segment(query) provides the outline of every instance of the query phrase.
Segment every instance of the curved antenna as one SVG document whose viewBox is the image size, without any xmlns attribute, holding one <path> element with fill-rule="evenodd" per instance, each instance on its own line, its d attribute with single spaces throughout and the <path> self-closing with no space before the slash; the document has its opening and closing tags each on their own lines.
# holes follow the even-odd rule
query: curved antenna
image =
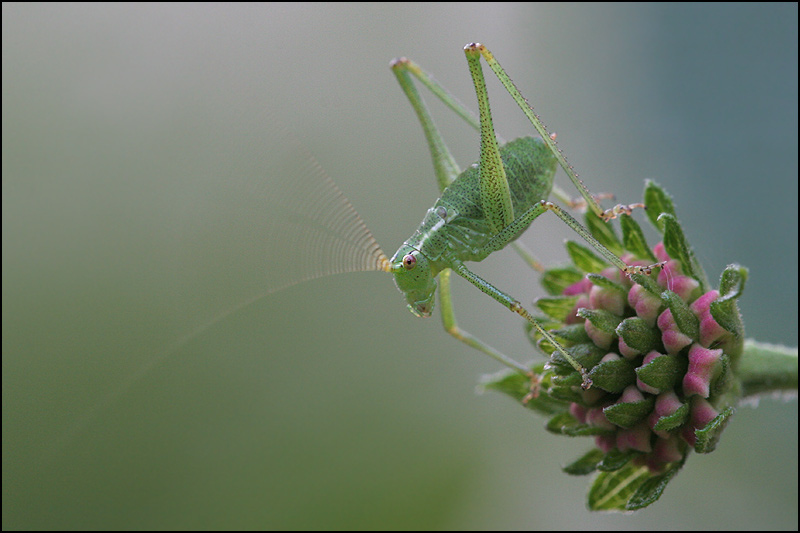
<svg viewBox="0 0 800 533">
<path fill-rule="evenodd" d="M 368 228 L 348 200 L 307 149 L 290 134 L 278 126 L 270 137 L 267 149 L 272 157 L 232 177 L 226 177 L 212 182 L 188 211 L 183 223 L 176 253 L 174 278 L 182 309 L 190 309 L 196 324 L 203 305 L 209 307 L 199 332 L 236 311 L 270 294 L 305 281 L 334 274 L 361 271 L 389 271 L 390 263 Z"/>
<path fill-rule="evenodd" d="M 160 363 L 210 327 L 238 311 L 271 294 L 308 280 L 335 274 L 360 271 L 390 271 L 390 263 L 370 231 L 348 200 L 307 149 L 277 122 L 271 119 L 269 139 L 252 139 L 267 148 L 260 162 L 246 156 L 236 160 L 224 173 L 205 180 L 199 176 L 184 196 L 185 205 L 179 215 L 181 220 L 173 235 L 175 240 L 171 291 L 177 313 L 183 315 L 184 332 L 131 374 L 110 393 L 79 417 L 43 454 L 42 461 L 48 462 L 99 415 Z M 237 149 L 233 146 L 227 156 L 235 159 Z"/>
</svg>

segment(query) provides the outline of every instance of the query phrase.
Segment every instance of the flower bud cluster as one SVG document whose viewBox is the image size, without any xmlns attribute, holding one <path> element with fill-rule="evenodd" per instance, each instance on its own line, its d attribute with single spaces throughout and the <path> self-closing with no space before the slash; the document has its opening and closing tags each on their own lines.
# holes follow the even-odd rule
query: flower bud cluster
<svg viewBox="0 0 800 533">
<path fill-rule="evenodd" d="M 504 392 L 521 401 L 527 407 L 550 417 L 546 429 L 560 435 L 593 437 L 595 447 L 563 469 L 574 476 L 599 472 L 589 493 L 588 508 L 598 510 L 633 510 L 648 506 L 659 498 L 667 483 L 678 473 L 691 449 L 703 454 L 713 451 L 743 392 L 743 382 L 737 371 L 744 347 L 744 330 L 737 304 L 747 278 L 747 268 L 730 264 L 722 273 L 717 289 L 711 287 L 678 222 L 671 199 L 656 182 L 647 181 L 644 194 L 647 218 L 662 235 L 662 241 L 651 250 L 638 223 L 630 216 L 620 217 L 621 240 L 611 226 L 590 213 L 585 219 L 587 230 L 600 244 L 628 265 L 643 266 L 663 263 L 650 274 L 636 273 L 625 274 L 619 267 L 612 267 L 583 244 L 567 242 L 572 265 L 548 269 L 540 281 L 551 296 L 535 302 L 546 317 L 540 319 L 572 361 L 531 327 L 528 333 L 539 349 L 549 355 L 549 362 L 533 366 L 534 379 L 515 372 L 489 377 L 483 387 Z"/>
<path fill-rule="evenodd" d="M 624 276 L 618 269 L 608 268 L 599 273 L 603 280 L 589 276 L 566 287 L 562 294 L 576 299 L 574 306 L 564 318 L 564 325 L 581 325 L 593 347 L 576 349 L 580 342 L 571 343 L 570 350 L 601 356 L 591 370 L 594 388 L 579 392 L 581 399 L 570 403 L 569 412 L 578 424 L 603 430 L 594 436 L 597 447 L 606 454 L 613 450 L 638 452 L 636 461 L 647 465 L 653 471 L 659 471 L 667 464 L 682 460 L 690 446 L 694 447 L 697 441 L 695 431 L 705 429 L 720 413 L 714 406 L 716 397 L 729 389 L 732 380 L 727 379 L 731 358 L 725 351 L 725 347 L 735 341 L 734 335 L 718 324 L 710 312 L 711 304 L 721 297 L 717 290 L 702 292 L 698 281 L 684 274 L 679 261 L 669 257 L 662 242 L 653 249 L 656 259 L 667 262 L 655 280 L 662 293 L 669 291 L 666 298 Z M 646 264 L 625 255 L 628 264 Z M 560 368 L 569 371 L 564 364 L 555 363 L 556 374 Z"/>
</svg>

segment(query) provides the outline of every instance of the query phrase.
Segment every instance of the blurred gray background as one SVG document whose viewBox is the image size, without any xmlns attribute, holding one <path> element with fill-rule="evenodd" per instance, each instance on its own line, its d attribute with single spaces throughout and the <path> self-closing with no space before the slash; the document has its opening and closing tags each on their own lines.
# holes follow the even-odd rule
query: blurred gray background
<svg viewBox="0 0 800 533">
<path fill-rule="evenodd" d="M 436 197 L 436 186 L 420 127 L 387 65 L 402 54 L 415 60 L 472 108 L 475 98 L 461 47 L 469 41 L 486 43 L 542 117 L 589 187 L 628 202 L 640 199 L 644 178 L 656 178 L 673 196 L 688 236 L 713 281 L 731 261 L 751 268 L 742 307 L 749 336 L 768 342 L 797 345 L 797 5 L 756 4 L 695 5 L 287 5 L 3 5 L 3 341 L 3 528 L 484 529 L 797 529 L 797 401 L 762 400 L 758 409 L 740 409 L 713 455 L 692 457 L 655 506 L 632 516 L 590 514 L 584 504 L 589 478 L 570 478 L 559 470 L 591 445 L 545 433 L 542 420 L 497 394 L 475 395 L 478 376 L 499 369 L 490 359 L 464 348 L 442 331 L 439 318 L 417 320 L 407 310 L 388 275 L 359 273 L 317 279 L 256 301 L 182 342 L 185 335 L 241 294 L 222 291 L 238 259 L 209 245 L 196 265 L 184 260 L 187 234 L 203 247 L 192 223 L 215 202 L 213 184 L 258 179 L 256 171 L 278 156 L 284 125 L 312 151 L 356 207 L 389 255 L 411 233 Z M 521 360 L 534 357 L 519 320 L 465 283 L 455 282 L 460 324 Z M 491 256 L 476 269 L 528 304 L 543 291 L 513 252 Z M 564 260 L 562 239 L 575 237 L 553 217 L 541 217 L 524 238 L 548 264 Z M 466 166 L 478 155 L 478 135 L 427 98 L 458 161 Z M 508 140 L 533 130 L 494 78 L 488 81 L 497 130 Z M 232 225 L 223 236 L 243 250 L 259 242 L 259 229 Z M 256 275 L 240 287 L 259 286 Z M 556 181 L 572 192 L 563 173 Z"/>
</svg>

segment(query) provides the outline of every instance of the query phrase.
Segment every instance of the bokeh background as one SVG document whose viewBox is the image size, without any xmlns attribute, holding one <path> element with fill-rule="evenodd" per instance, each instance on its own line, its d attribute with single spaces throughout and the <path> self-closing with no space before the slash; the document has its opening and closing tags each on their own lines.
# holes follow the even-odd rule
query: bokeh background
<svg viewBox="0 0 800 533">
<path fill-rule="evenodd" d="M 297 529 L 645 529 L 797 529 L 797 400 L 763 399 L 757 409 L 741 408 L 713 455 L 692 457 L 655 506 L 632 516 L 590 514 L 584 504 L 589 478 L 569 478 L 558 469 L 585 451 L 591 443 L 549 435 L 538 418 L 500 395 L 474 393 L 479 375 L 499 369 L 491 360 L 461 346 L 442 331 L 439 318 L 414 319 L 385 273 L 356 273 L 317 279 L 258 300 L 180 343 L 233 297 L 224 290 L 237 261 L 192 232 L 221 184 L 258 180 L 254 172 L 279 157 L 283 127 L 309 148 L 353 203 L 389 254 L 411 233 L 437 193 L 421 130 L 387 65 L 400 54 L 413 58 L 473 109 L 474 95 L 461 47 L 472 40 L 486 43 L 536 108 L 588 185 L 627 202 L 640 198 L 644 178 L 655 178 L 671 192 L 690 240 L 712 279 L 731 261 L 751 268 L 742 307 L 749 335 L 765 342 L 797 345 L 797 4 L 631 5 L 369 5 L 27 5 L 3 3 L 2 197 L 3 275 L 3 529 Z M 461 324 L 520 360 L 535 357 L 518 319 L 464 283 L 455 282 Z M 526 303 L 542 293 L 535 278 L 512 252 L 502 252 L 475 268 Z M 561 241 L 574 235 L 553 217 L 542 217 L 523 238 L 549 264 L 565 259 Z M 464 166 L 478 156 L 478 135 L 427 98 L 454 153 Z M 493 78 L 489 82 L 496 127 L 507 140 L 533 130 Z M 217 230 L 242 250 L 261 244 L 258 226 L 245 229 L 233 222 Z M 207 261 L 186 263 L 188 235 Z M 241 287 L 265 282 L 254 273 Z M 279 255 L 291 242 L 274 242 Z"/>
</svg>

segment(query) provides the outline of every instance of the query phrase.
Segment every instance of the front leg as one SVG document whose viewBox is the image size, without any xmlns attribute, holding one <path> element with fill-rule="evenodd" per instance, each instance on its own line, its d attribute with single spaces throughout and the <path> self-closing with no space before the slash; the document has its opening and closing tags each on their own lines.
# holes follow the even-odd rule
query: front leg
<svg viewBox="0 0 800 533">
<path fill-rule="evenodd" d="M 663 267 L 666 262 L 661 262 L 646 266 L 637 266 L 627 265 L 624 261 L 594 238 L 589 231 L 570 215 L 558 206 L 550 201 L 543 200 L 538 202 L 522 214 L 511 224 L 492 237 L 481 250 L 481 253 L 487 255 L 503 248 L 512 241 L 540 215 L 546 211 L 552 211 L 574 231 L 578 234 L 610 263 L 626 274 L 639 273 L 650 274 L 653 268 Z"/>
<path fill-rule="evenodd" d="M 444 329 L 452 336 L 467 345 L 488 355 L 499 362 L 521 373 L 533 381 L 536 377 L 529 368 L 492 347 L 460 327 L 457 322 L 452 299 L 450 269 L 446 269 L 439 273 L 439 295 L 441 312 Z"/>
<path fill-rule="evenodd" d="M 481 278 L 476 274 L 472 272 L 460 261 L 454 261 L 452 270 L 474 285 L 483 292 L 491 297 L 513 312 L 517 313 L 530 323 L 560 354 L 573 368 L 579 372 L 582 378 L 582 389 L 590 389 L 592 382 L 589 373 L 553 336 L 547 329 L 522 306 L 520 302 Z"/>
</svg>

